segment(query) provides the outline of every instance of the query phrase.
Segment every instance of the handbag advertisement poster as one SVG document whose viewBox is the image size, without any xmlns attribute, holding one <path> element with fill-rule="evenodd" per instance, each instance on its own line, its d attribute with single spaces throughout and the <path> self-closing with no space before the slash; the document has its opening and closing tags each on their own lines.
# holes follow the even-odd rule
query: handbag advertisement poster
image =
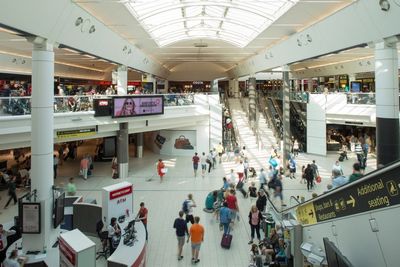
<svg viewBox="0 0 400 267">
<path fill-rule="evenodd" d="M 165 142 L 162 146 L 160 152 L 161 154 L 178 155 L 191 155 L 195 152 L 196 148 L 196 131 L 186 130 L 162 130 L 159 134 L 165 138 Z"/>
</svg>

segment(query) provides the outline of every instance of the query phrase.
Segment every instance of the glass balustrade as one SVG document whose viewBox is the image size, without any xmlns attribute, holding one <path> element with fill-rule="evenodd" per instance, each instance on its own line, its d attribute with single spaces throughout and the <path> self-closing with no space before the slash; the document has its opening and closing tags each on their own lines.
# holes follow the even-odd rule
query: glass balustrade
<svg viewBox="0 0 400 267">
<path fill-rule="evenodd" d="M 375 93 L 371 93 L 346 93 L 347 97 L 347 104 L 360 104 L 375 105 L 376 103 L 376 98 Z"/>
<path fill-rule="evenodd" d="M 308 92 L 302 92 L 292 91 L 289 93 L 290 101 L 308 103 L 309 97 L 309 96 Z M 283 94 L 281 90 L 277 91 L 270 91 L 264 92 L 264 96 L 268 97 L 282 100 L 283 96 Z"/>
<path fill-rule="evenodd" d="M 93 98 L 106 98 L 112 96 L 100 95 L 74 95 L 72 96 L 55 96 L 53 104 L 54 113 L 63 113 L 82 112 L 93 111 Z M 0 116 L 6 116 L 31 115 L 31 97 L 29 96 L 24 97 L 14 96 L 8 97 L 0 97 Z M 183 106 L 194 105 L 194 94 L 191 93 L 187 94 L 164 94 L 164 104 L 166 107 L 171 106 Z"/>
</svg>

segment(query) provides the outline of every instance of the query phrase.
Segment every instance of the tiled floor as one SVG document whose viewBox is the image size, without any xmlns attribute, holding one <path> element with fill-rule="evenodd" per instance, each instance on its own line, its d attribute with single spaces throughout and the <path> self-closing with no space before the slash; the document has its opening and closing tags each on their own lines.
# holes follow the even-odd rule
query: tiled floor
<svg viewBox="0 0 400 267">
<path fill-rule="evenodd" d="M 170 170 L 161 184 L 156 176 L 155 164 L 160 156 L 145 150 L 144 159 L 131 158 L 130 163 L 129 176 L 128 180 L 134 184 L 134 196 L 135 210 L 137 210 L 140 202 L 144 201 L 149 210 L 149 219 L 148 223 L 149 237 L 146 266 L 154 267 L 171 266 L 190 266 L 190 244 L 185 244 L 183 261 L 177 261 L 176 252 L 177 241 L 172 225 L 188 193 L 192 193 L 198 206 L 195 210 L 195 214 L 201 217 L 200 223 L 205 226 L 205 240 L 201 248 L 199 266 L 224 267 L 244 267 L 249 265 L 249 248 L 250 230 L 247 217 L 251 204 L 249 199 L 245 199 L 238 193 L 241 220 L 234 226 L 232 246 L 230 250 L 225 250 L 220 247 L 220 240 L 222 235 L 218 227 L 218 223 L 213 219 L 211 214 L 206 213 L 202 210 L 206 196 L 210 191 L 220 188 L 222 184 L 222 178 L 231 168 L 235 166 L 234 162 L 224 162 L 204 178 L 200 177 L 194 178 L 192 170 L 191 157 L 162 157 Z M 267 168 L 267 159 L 271 150 L 271 144 L 275 143 L 271 130 L 262 125 L 260 129 L 263 133 L 263 145 L 260 151 L 254 137 L 249 128 L 245 114 L 241 109 L 238 100 L 231 100 L 231 107 L 234 122 L 240 130 L 241 144 L 246 146 L 250 159 L 250 165 L 258 171 L 261 166 Z M 101 188 L 120 181 L 111 179 L 111 162 L 96 162 L 93 175 L 86 181 L 77 177 L 76 182 L 79 193 L 86 197 L 95 198 L 101 204 Z M 297 177 L 300 177 L 301 166 L 315 159 L 323 179 L 321 184 L 317 185 L 315 192 L 319 193 L 323 192 L 330 181 L 330 173 L 332 165 L 337 158 L 338 154 L 330 154 L 326 157 L 302 154 L 297 157 L 298 169 Z M 311 197 L 311 193 L 306 191 L 306 187 L 298 178 L 294 180 L 284 179 L 284 195 L 286 204 L 294 204 L 289 201 L 290 196 L 303 196 L 307 199 Z M 69 161 L 59 168 L 59 176 L 55 183 L 61 186 L 66 185 L 68 177 L 78 175 L 78 162 Z M 6 210 L 2 210 L 0 217 L 1 222 L 10 221 L 17 212 L 17 207 L 13 206 Z M 354 155 L 350 155 L 350 159 L 342 163 L 345 174 L 351 174 L 351 166 L 355 159 Z M 6 199 L 6 192 L 2 190 L 0 204 L 4 206 Z M 376 164 L 374 160 L 371 156 L 367 165 L 372 166 Z M 92 147 L 83 145 L 78 150 L 86 151 Z M 105 260 L 97 261 L 97 266 L 105 266 Z"/>
</svg>

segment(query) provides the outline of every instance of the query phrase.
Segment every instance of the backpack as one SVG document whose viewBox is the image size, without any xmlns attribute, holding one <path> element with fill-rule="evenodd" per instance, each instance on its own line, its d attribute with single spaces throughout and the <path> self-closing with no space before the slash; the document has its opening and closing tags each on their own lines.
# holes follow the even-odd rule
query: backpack
<svg viewBox="0 0 400 267">
<path fill-rule="evenodd" d="M 182 205 L 182 210 L 186 215 L 189 211 L 189 200 L 185 200 Z"/>
</svg>

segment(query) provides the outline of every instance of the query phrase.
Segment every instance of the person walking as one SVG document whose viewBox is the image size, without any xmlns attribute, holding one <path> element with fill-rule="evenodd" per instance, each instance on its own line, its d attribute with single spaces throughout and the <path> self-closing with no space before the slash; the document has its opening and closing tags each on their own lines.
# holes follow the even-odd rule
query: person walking
<svg viewBox="0 0 400 267">
<path fill-rule="evenodd" d="M 237 199 L 235 195 L 235 190 L 233 189 L 231 189 L 228 193 L 225 199 L 227 204 L 227 207 L 231 210 L 232 216 L 232 224 L 235 218 L 239 218 L 238 211 L 239 213 L 239 209 Z"/>
<path fill-rule="evenodd" d="M 196 204 L 196 203 L 193 198 L 193 196 L 192 194 L 188 194 L 188 199 L 187 199 L 184 201 L 182 209 L 186 215 L 186 220 L 187 224 L 190 220 L 191 224 L 194 224 L 193 208 L 198 206 Z"/>
<path fill-rule="evenodd" d="M 17 202 L 16 189 L 16 177 L 14 174 L 8 183 L 8 192 L 9 198 L 4 208 L 5 209 L 7 209 L 9 204 L 10 204 L 11 200 L 14 200 L 14 206 Z"/>
<path fill-rule="evenodd" d="M 0 225 L 0 265 L 6 259 L 7 241 L 7 237 L 16 233 L 16 231 L 14 230 L 7 231 L 3 229 L 3 225 L 1 223 Z"/>
<path fill-rule="evenodd" d="M 248 216 L 251 229 L 251 239 L 248 244 L 252 244 L 256 233 L 258 241 L 259 243 L 261 238 L 260 231 L 260 224 L 263 217 L 261 213 L 257 208 L 256 205 L 252 205 Z"/>
<path fill-rule="evenodd" d="M 268 184 L 267 183 L 267 178 L 265 172 L 263 168 L 261 168 L 260 171 L 259 178 L 258 176 L 259 180 L 260 186 L 259 190 L 264 189 L 264 185 Z"/>
<path fill-rule="evenodd" d="M 59 162 L 59 160 L 56 154 L 54 154 L 53 157 L 53 178 L 56 179 L 57 177 L 57 170 Z"/>
<path fill-rule="evenodd" d="M 179 211 L 179 217 L 175 219 L 173 226 L 174 229 L 175 227 L 178 244 L 178 259 L 179 261 L 183 259 L 182 252 L 185 241 L 185 235 L 187 235 L 189 241 L 189 234 L 186 221 L 183 218 L 184 213 L 183 211 Z"/>
<path fill-rule="evenodd" d="M 245 182 L 247 182 L 248 176 L 248 174 L 249 164 L 247 156 L 246 158 L 244 158 L 243 162 L 244 176 Z"/>
<path fill-rule="evenodd" d="M 194 177 L 197 177 L 198 163 L 199 165 L 200 158 L 198 157 L 198 153 L 196 152 L 192 158 L 193 166 L 194 173 Z"/>
<path fill-rule="evenodd" d="M 85 180 L 87 180 L 89 165 L 89 161 L 87 157 L 85 156 L 81 159 L 80 164 L 80 172 L 84 179 Z"/>
<path fill-rule="evenodd" d="M 343 171 L 342 167 L 339 162 L 338 159 L 332 167 L 332 176 L 333 178 L 333 174 L 335 170 L 341 173 L 341 175 L 343 175 Z"/>
<path fill-rule="evenodd" d="M 296 177 L 295 178 L 296 170 L 296 162 L 294 158 L 294 156 L 290 158 L 289 163 L 290 179 L 295 179 Z"/>
<path fill-rule="evenodd" d="M 117 157 L 113 157 L 112 162 L 112 167 L 111 165 L 112 171 L 112 178 L 114 179 L 118 178 L 118 162 Z"/>
<path fill-rule="evenodd" d="M 67 185 L 67 195 L 70 196 L 74 196 L 76 193 L 76 186 L 74 182 L 74 177 L 70 177 L 69 179 L 69 183 Z"/>
<path fill-rule="evenodd" d="M 212 159 L 212 166 L 214 170 L 216 168 L 217 160 L 217 155 L 218 155 L 216 150 L 215 148 L 211 151 Z"/>
<path fill-rule="evenodd" d="M 219 163 L 220 165 L 222 161 L 222 157 L 224 149 L 221 143 L 219 143 L 216 148 L 216 153 L 217 151 L 219 159 Z"/>
<path fill-rule="evenodd" d="M 148 239 L 147 222 L 148 214 L 148 210 L 145 206 L 145 203 L 143 202 L 140 203 L 140 208 L 136 216 L 136 219 L 141 221 L 143 224 L 145 229 L 146 235 L 146 242 Z"/>
<path fill-rule="evenodd" d="M 264 189 L 260 189 L 258 193 L 258 197 L 256 201 L 256 205 L 257 209 L 261 212 L 264 212 L 267 204 L 267 197 L 265 193 Z"/>
<path fill-rule="evenodd" d="M 158 163 L 157 164 L 157 172 L 160 178 L 160 183 L 162 183 L 163 179 L 164 176 L 166 172 L 165 169 L 165 165 L 162 160 L 163 159 L 159 159 Z"/>
<path fill-rule="evenodd" d="M 199 223 L 200 219 L 197 215 L 194 219 L 195 223 L 190 227 L 190 235 L 192 251 L 192 263 L 196 263 L 200 262 L 199 255 L 201 244 L 204 240 L 204 236 L 205 232 L 204 227 L 200 224 Z M 188 240 L 189 242 L 189 237 Z"/>
<path fill-rule="evenodd" d="M 307 190 L 309 191 L 313 189 L 314 172 L 314 170 L 309 163 L 307 166 L 304 172 L 305 174 L 305 178 L 307 182 Z"/>
<path fill-rule="evenodd" d="M 204 178 L 207 166 L 206 165 L 207 161 L 207 157 L 205 156 L 205 152 L 202 152 L 202 156 L 200 157 L 200 161 L 202 169 L 202 177 Z"/>
<path fill-rule="evenodd" d="M 313 173 L 313 179 L 316 180 L 319 175 L 318 165 L 317 167 L 315 160 L 313 160 L 311 165 L 310 166 L 312 167 Z"/>
<path fill-rule="evenodd" d="M 224 235 L 228 234 L 230 229 L 230 225 L 232 218 L 232 213 L 228 206 L 227 202 L 223 202 L 223 206 L 221 207 L 219 216 L 220 220 L 220 224 L 222 225 L 224 233 Z"/>
<path fill-rule="evenodd" d="M 213 159 L 212 152 L 212 150 L 210 150 L 209 154 L 207 156 L 206 162 L 208 165 L 208 173 L 212 172 L 211 171 Z"/>
</svg>

